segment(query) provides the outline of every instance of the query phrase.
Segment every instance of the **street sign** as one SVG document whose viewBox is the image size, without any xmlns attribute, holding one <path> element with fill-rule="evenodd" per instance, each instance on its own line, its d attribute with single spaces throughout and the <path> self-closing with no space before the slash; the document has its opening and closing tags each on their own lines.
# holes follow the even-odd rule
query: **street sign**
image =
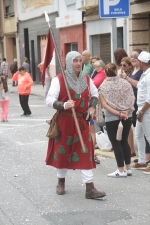
<svg viewBox="0 0 150 225">
<path fill-rule="evenodd" d="M 99 17 L 102 18 L 114 18 L 129 17 L 130 15 L 130 0 L 99 0 Z"/>
</svg>

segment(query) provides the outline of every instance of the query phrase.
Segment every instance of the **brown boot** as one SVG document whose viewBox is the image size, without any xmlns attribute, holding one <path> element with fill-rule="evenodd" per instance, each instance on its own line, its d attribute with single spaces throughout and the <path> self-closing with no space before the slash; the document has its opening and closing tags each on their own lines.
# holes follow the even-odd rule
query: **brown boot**
<svg viewBox="0 0 150 225">
<path fill-rule="evenodd" d="M 89 199 L 93 199 L 102 198 L 107 195 L 106 194 L 105 192 L 101 192 L 97 190 L 94 186 L 94 183 L 92 182 L 90 183 L 86 183 L 86 189 L 85 198 Z"/>
<path fill-rule="evenodd" d="M 58 184 L 56 188 L 56 192 L 58 195 L 62 195 L 65 194 L 65 178 L 58 178 Z"/>
</svg>

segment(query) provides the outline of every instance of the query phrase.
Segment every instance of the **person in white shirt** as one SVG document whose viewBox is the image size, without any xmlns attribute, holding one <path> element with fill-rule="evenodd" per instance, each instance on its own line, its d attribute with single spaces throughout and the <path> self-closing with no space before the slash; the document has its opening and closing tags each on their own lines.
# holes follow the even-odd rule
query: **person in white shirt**
<svg viewBox="0 0 150 225">
<path fill-rule="evenodd" d="M 137 97 L 137 103 L 138 107 L 137 116 L 137 120 L 138 120 L 136 124 L 135 134 L 137 142 L 138 148 L 138 152 L 139 158 L 138 163 L 134 163 L 136 164 L 131 168 L 136 169 L 147 169 L 143 172 L 146 174 L 150 174 L 150 167 L 146 168 L 147 167 L 145 155 L 145 144 L 144 133 L 146 138 L 150 145 L 150 53 L 145 51 L 142 51 L 138 57 L 140 68 L 141 69 L 143 70 L 143 74 L 141 76 L 139 81 L 134 80 L 129 77 L 123 72 L 121 76 L 123 78 L 125 78 L 130 84 L 138 88 Z"/>
</svg>

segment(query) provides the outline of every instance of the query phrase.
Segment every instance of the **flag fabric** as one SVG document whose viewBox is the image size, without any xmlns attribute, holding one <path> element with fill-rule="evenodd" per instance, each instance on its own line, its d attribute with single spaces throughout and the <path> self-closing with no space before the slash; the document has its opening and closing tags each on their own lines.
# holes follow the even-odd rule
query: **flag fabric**
<svg viewBox="0 0 150 225">
<path fill-rule="evenodd" d="M 42 74 L 41 78 L 43 87 L 44 87 L 45 79 L 45 71 L 48 66 L 50 63 L 52 59 L 53 55 L 54 48 L 54 44 L 49 30 L 48 35 L 48 39 L 47 44 L 45 57 L 44 61 Z"/>
</svg>

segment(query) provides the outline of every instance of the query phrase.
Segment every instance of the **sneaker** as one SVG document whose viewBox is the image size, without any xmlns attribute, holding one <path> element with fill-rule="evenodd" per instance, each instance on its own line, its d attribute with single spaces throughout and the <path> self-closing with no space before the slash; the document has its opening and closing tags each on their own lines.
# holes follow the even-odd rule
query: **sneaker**
<svg viewBox="0 0 150 225">
<path fill-rule="evenodd" d="M 116 171 L 110 174 L 108 174 L 108 177 L 117 177 L 115 178 L 127 177 L 127 171 L 125 170 L 122 172 L 121 172 L 117 169 Z"/>
<path fill-rule="evenodd" d="M 146 162 L 145 164 L 135 163 L 134 167 L 133 165 L 132 168 L 133 169 L 145 170 L 147 166 Z"/>
<path fill-rule="evenodd" d="M 28 117 L 32 114 L 27 114 L 24 116 Z"/>
<path fill-rule="evenodd" d="M 25 116 L 24 112 L 23 114 L 19 115 L 21 116 Z"/>
<path fill-rule="evenodd" d="M 132 170 L 133 169 L 129 168 L 125 170 L 127 171 L 127 176 L 132 176 Z"/>
<path fill-rule="evenodd" d="M 134 163 L 137 163 L 138 161 L 138 159 L 136 159 L 135 158 Z"/>
<path fill-rule="evenodd" d="M 150 174 L 150 167 L 146 167 L 148 168 L 142 173 L 149 175 L 147 174 Z"/>
</svg>

